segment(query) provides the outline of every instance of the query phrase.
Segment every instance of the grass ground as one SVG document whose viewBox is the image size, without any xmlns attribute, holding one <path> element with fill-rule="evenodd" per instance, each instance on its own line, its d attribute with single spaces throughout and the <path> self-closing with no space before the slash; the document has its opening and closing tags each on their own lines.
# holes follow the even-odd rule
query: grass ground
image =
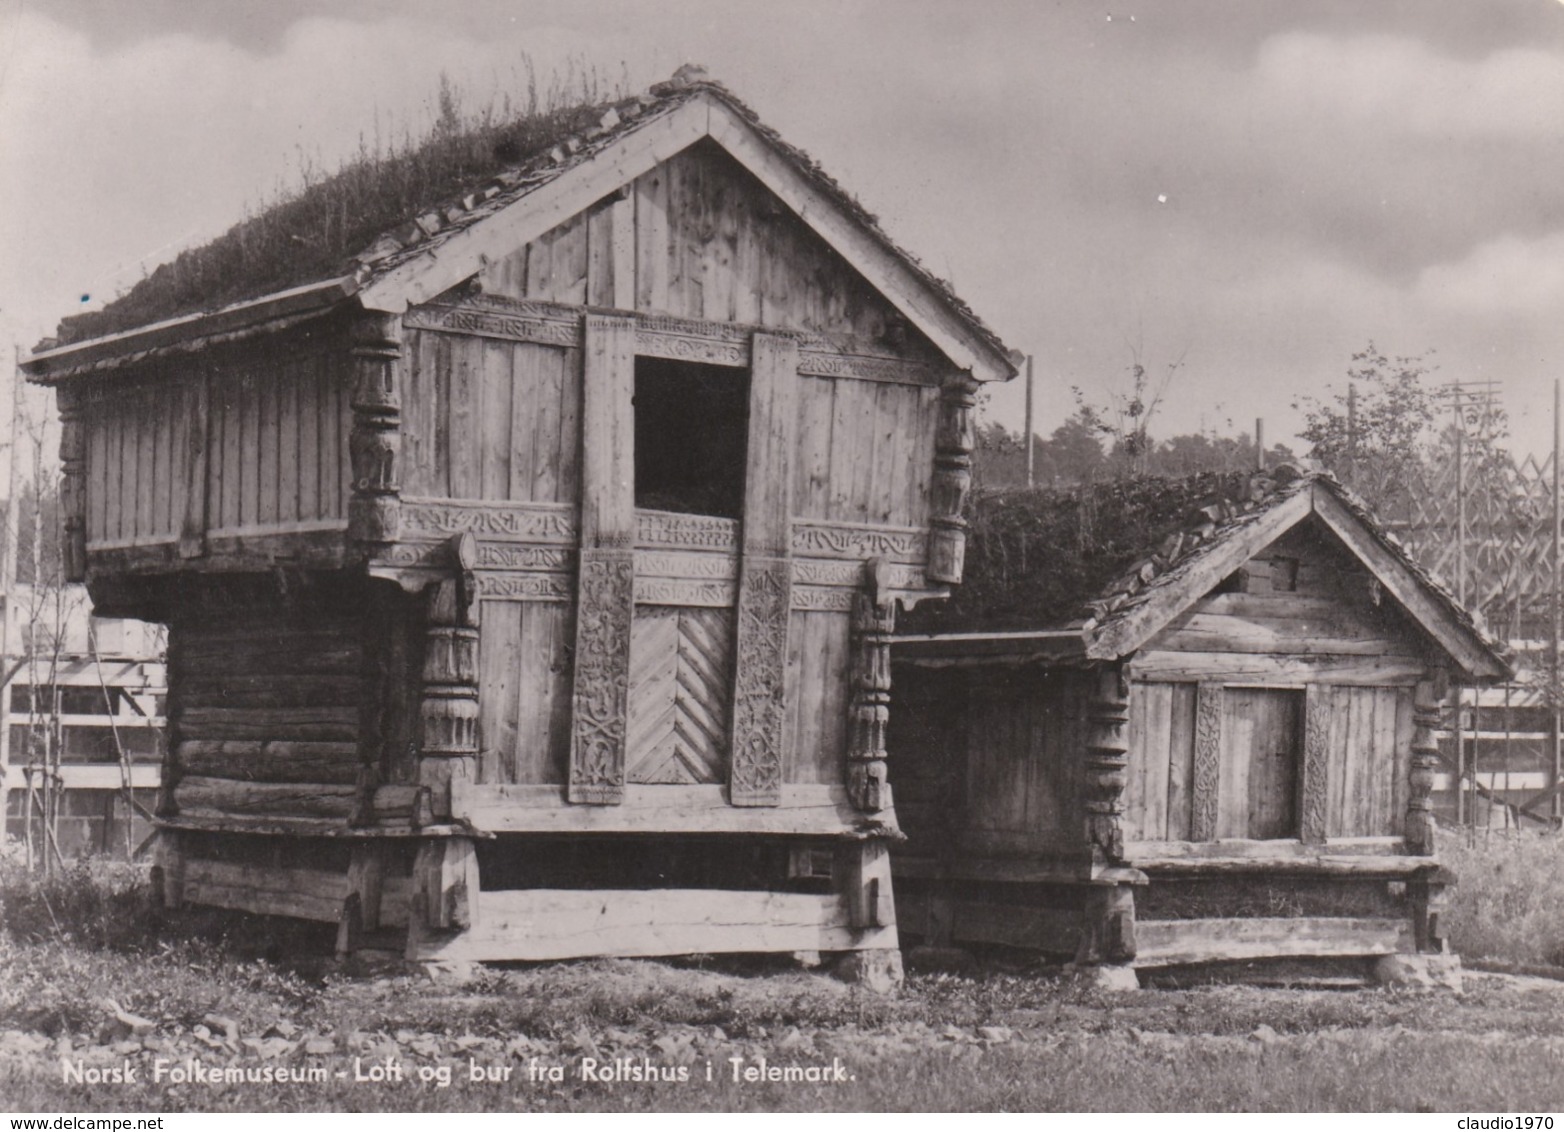
<svg viewBox="0 0 1564 1132">
<path fill-rule="evenodd" d="M 781 965 L 602 961 L 487 970 L 467 985 L 444 985 L 397 970 L 336 969 L 324 961 L 278 961 L 330 940 L 270 937 L 259 922 L 209 919 L 157 926 L 141 914 L 137 875 L 87 869 L 44 887 L 13 876 L 0 885 L 0 1108 L 22 1111 L 749 1109 L 1538 1111 L 1564 1109 L 1564 1083 L 1554 1071 L 1564 1050 L 1564 982 L 1468 972 L 1464 994 L 1384 989 L 1327 991 L 1230 986 L 1103 995 L 1041 970 L 990 963 L 963 974 L 913 971 L 901 996 L 886 998 Z M 324 1069 L 322 1082 L 220 1084 L 155 1079 L 159 1060 L 168 1068 Z M 818 1080 L 733 1080 L 743 1069 L 816 1067 Z M 92 1069 L 134 1068 L 134 1082 L 94 1082 Z M 401 1067 L 401 1080 L 361 1080 L 387 1064 Z"/>
</svg>

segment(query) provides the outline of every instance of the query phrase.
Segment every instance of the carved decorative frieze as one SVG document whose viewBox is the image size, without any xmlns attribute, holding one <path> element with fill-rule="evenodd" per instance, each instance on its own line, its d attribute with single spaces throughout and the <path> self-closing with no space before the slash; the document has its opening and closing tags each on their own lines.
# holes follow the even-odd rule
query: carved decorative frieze
<svg viewBox="0 0 1564 1132">
<path fill-rule="evenodd" d="M 846 559 L 814 559 L 794 558 L 793 563 L 793 578 L 795 585 L 834 586 L 856 589 L 862 584 L 862 562 Z M 910 564 L 891 564 L 886 571 L 889 588 L 903 590 L 921 590 L 927 587 L 922 570 Z"/>
<path fill-rule="evenodd" d="M 900 384 L 933 385 L 939 383 L 934 370 L 923 363 L 894 358 L 834 352 L 812 349 L 806 343 L 800 351 L 798 373 L 803 376 L 853 379 Z"/>
<path fill-rule="evenodd" d="M 573 721 L 568 797 L 576 803 L 617 804 L 623 800 L 629 677 L 629 660 L 634 604 L 634 553 L 615 549 L 587 549 L 580 552 L 580 575 L 574 661 Z"/>
<path fill-rule="evenodd" d="M 958 584 L 962 578 L 967 524 L 963 512 L 971 480 L 976 382 L 964 373 L 947 382 L 942 389 L 936 439 L 935 466 L 931 487 L 930 510 L 931 514 L 927 569 L 929 580 L 940 583 Z"/>
<path fill-rule="evenodd" d="M 1083 794 L 1087 841 L 1113 862 L 1123 858 L 1122 815 L 1124 811 L 1123 794 L 1128 782 L 1127 769 L 1128 689 L 1122 667 L 1116 664 L 1102 665 L 1096 676 L 1095 694 L 1088 707 Z"/>
<path fill-rule="evenodd" d="M 739 573 L 739 560 L 735 554 L 706 554 L 671 551 L 667 552 L 638 550 L 635 555 L 637 578 L 665 578 L 736 581 Z"/>
<path fill-rule="evenodd" d="M 1430 799 L 1439 763 L 1439 756 L 1436 734 L 1441 722 L 1441 708 L 1431 683 L 1423 682 L 1416 685 L 1413 712 L 1413 727 L 1411 741 L 1408 799 L 1404 835 L 1407 853 L 1429 857 L 1435 853 L 1434 830 L 1435 826 Z"/>
<path fill-rule="evenodd" d="M 718 517 L 639 509 L 635 513 L 635 545 L 641 547 L 659 547 L 724 550 L 736 553 L 739 548 L 740 523 L 736 520 Z"/>
<path fill-rule="evenodd" d="M 745 557 L 738 603 L 736 639 L 737 669 L 735 687 L 730 777 L 730 800 L 734 805 L 771 806 L 780 804 L 786 703 L 783 691 L 787 664 L 787 634 L 790 604 L 791 568 L 786 558 Z"/>
<path fill-rule="evenodd" d="M 723 337 L 687 333 L 674 330 L 656 330 L 648 327 L 645 320 L 638 320 L 636 336 L 636 348 L 639 355 L 716 365 L 744 368 L 749 366 L 750 354 L 747 336 L 736 341 L 727 340 Z"/>
<path fill-rule="evenodd" d="M 635 600 L 638 605 L 660 605 L 731 608 L 735 605 L 738 585 L 731 581 L 711 581 L 683 578 L 638 577 L 635 583 Z"/>
<path fill-rule="evenodd" d="M 885 742 L 889 715 L 891 683 L 890 645 L 894 628 L 895 605 L 884 589 L 888 564 L 879 559 L 865 567 L 866 584 L 853 594 L 851 636 L 852 654 L 847 783 L 849 797 L 856 808 L 873 814 L 890 805 Z"/>
<path fill-rule="evenodd" d="M 349 439 L 350 461 L 353 479 L 348 518 L 349 536 L 359 542 L 382 543 L 394 541 L 399 536 L 399 504 L 400 408 L 399 372 L 402 353 L 400 317 L 377 312 L 362 315 L 352 328 L 353 383 L 351 401 L 353 421 Z"/>
<path fill-rule="evenodd" d="M 481 540 L 529 542 L 571 545 L 577 538 L 576 509 L 569 504 L 483 503 L 422 499 L 403 499 L 402 504 L 402 531 L 405 538 L 445 539 L 454 534 L 470 532 Z"/>
<path fill-rule="evenodd" d="M 407 328 L 496 338 L 567 348 L 581 347 L 580 308 L 493 295 L 476 295 L 463 299 L 459 305 L 431 304 L 409 310 L 403 319 Z M 750 340 L 757 327 L 662 316 L 638 316 L 635 320 L 635 350 L 640 355 L 744 368 L 751 364 Z M 856 351 L 862 347 L 846 342 L 833 342 L 817 334 L 792 334 L 799 342 L 797 373 L 804 376 L 930 386 L 939 382 L 936 370 L 922 361 Z"/>
<path fill-rule="evenodd" d="M 62 384 L 56 388 L 56 402 L 61 424 L 59 453 L 62 465 L 61 504 L 64 519 L 63 524 L 62 563 L 65 579 L 70 582 L 84 582 L 86 575 L 86 437 L 80 399 L 74 387 Z"/>
<path fill-rule="evenodd" d="M 796 556 L 807 556 L 851 559 L 861 562 L 881 556 L 894 563 L 923 564 L 928 551 L 925 533 L 923 529 L 811 521 L 794 521 L 792 528 L 792 553 Z"/>
<path fill-rule="evenodd" d="M 510 312 L 480 309 L 469 306 L 454 307 L 430 305 L 409 310 L 405 317 L 405 325 L 412 329 L 443 331 L 571 348 L 579 347 L 581 339 L 578 317 L 560 317 L 543 305 L 536 303 L 530 313 L 522 311 Z"/>
<path fill-rule="evenodd" d="M 479 593 L 483 598 L 504 600 L 569 601 L 573 595 L 574 577 L 568 573 L 514 573 L 483 570 L 474 572 Z"/>
<path fill-rule="evenodd" d="M 805 611 L 850 612 L 854 606 L 855 590 L 837 587 L 803 586 L 795 585 L 792 592 L 792 608 Z"/>
</svg>

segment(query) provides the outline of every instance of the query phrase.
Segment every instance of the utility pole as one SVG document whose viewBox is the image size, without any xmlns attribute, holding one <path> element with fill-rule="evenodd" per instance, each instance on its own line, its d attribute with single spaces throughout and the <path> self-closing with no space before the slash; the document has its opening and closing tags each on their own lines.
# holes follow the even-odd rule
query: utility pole
<svg viewBox="0 0 1564 1132">
<path fill-rule="evenodd" d="M 1264 429 L 1263 418 L 1256 418 L 1255 429 L 1256 469 L 1263 472 L 1266 467 L 1266 458 L 1264 442 Z"/>
<path fill-rule="evenodd" d="M 1025 416 L 1026 483 L 1028 488 L 1035 487 L 1035 387 L 1033 357 L 1029 354 L 1026 359 Z"/>
<path fill-rule="evenodd" d="M 1554 790 L 1550 802 L 1550 814 L 1556 825 L 1564 812 L 1564 801 L 1559 797 L 1558 788 L 1564 767 L 1564 730 L 1561 726 L 1561 708 L 1559 703 L 1561 634 L 1564 630 L 1564 611 L 1561 607 L 1561 580 L 1564 576 L 1561 566 L 1561 526 L 1561 439 L 1560 379 L 1556 378 L 1554 385 L 1554 424 L 1552 470 L 1553 507 L 1552 520 L 1552 565 L 1550 654 L 1551 684 L 1551 786 Z"/>
</svg>

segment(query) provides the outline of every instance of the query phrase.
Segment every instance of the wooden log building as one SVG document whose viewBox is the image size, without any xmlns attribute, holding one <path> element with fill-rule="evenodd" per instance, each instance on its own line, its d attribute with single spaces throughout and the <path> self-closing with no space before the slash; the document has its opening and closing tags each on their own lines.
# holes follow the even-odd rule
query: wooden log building
<svg viewBox="0 0 1564 1132">
<path fill-rule="evenodd" d="M 1454 686 L 1506 679 L 1508 663 L 1477 623 L 1332 478 L 1283 467 L 1270 472 L 985 501 L 962 593 L 892 647 L 897 700 L 890 744 L 906 841 L 893 855 L 904 929 L 937 944 L 978 941 L 1034 948 L 1091 963 L 1157 968 L 1243 960 L 1357 958 L 1445 949 L 1438 916 L 1449 875 L 1437 862 L 1429 797 L 1438 756 L 1434 738 Z"/>
<path fill-rule="evenodd" d="M 892 242 L 844 191 L 694 67 L 647 94 L 599 107 L 591 122 L 387 231 L 335 274 L 252 291 L 215 311 L 157 310 L 109 333 L 39 348 L 23 369 L 56 390 L 63 423 L 67 556 L 101 612 L 169 625 L 169 738 L 160 802 L 162 899 L 338 922 L 344 950 L 394 930 L 414 960 L 509 960 L 736 951 L 852 952 L 889 961 L 899 946 L 886 845 L 899 836 L 883 749 L 894 606 L 943 593 L 961 578 L 974 394 L 980 383 L 1014 377 L 1015 357 L 949 290 Z"/>
</svg>

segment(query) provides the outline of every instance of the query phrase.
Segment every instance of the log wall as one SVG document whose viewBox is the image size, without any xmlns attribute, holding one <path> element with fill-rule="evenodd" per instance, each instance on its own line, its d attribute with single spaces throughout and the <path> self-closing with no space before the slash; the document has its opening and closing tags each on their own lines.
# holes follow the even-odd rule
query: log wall
<svg viewBox="0 0 1564 1132">
<path fill-rule="evenodd" d="M 320 606 L 288 612 L 280 601 L 276 608 L 233 607 L 221 617 L 178 618 L 170 626 L 169 754 L 165 776 L 165 816 L 237 826 L 294 819 L 345 827 L 357 810 L 365 762 L 364 740 L 379 738 L 381 724 L 381 698 L 366 661 L 366 619 L 361 610 Z"/>
</svg>

